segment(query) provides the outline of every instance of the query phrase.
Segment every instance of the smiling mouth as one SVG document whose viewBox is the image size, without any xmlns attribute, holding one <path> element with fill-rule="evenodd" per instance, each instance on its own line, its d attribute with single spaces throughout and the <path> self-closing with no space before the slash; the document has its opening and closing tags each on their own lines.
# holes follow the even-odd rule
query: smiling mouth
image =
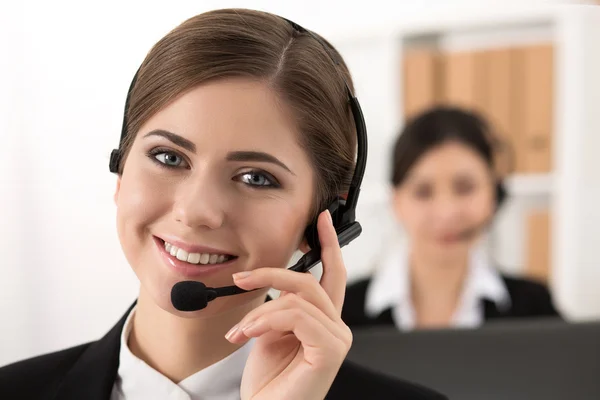
<svg viewBox="0 0 600 400">
<path fill-rule="evenodd" d="M 238 257 L 236 256 L 228 254 L 202 253 L 191 253 L 179 248 L 172 244 L 162 240 L 165 251 L 174 257 L 183 262 L 195 265 L 210 265 L 223 264 Z"/>
</svg>

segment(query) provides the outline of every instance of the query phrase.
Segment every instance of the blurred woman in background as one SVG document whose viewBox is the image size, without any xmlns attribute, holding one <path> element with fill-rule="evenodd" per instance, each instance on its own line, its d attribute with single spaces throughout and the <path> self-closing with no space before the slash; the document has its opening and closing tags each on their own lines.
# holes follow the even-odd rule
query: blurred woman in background
<svg viewBox="0 0 600 400">
<path fill-rule="evenodd" d="M 476 327 L 492 319 L 549 316 L 559 316 L 547 288 L 540 283 L 499 274 L 481 247 L 477 245 L 506 196 L 503 183 L 495 171 L 495 156 L 497 144 L 484 120 L 476 115 L 457 108 L 439 107 L 425 112 L 409 122 L 395 143 L 391 179 L 393 187 L 393 210 L 408 239 L 404 246 L 395 246 L 382 260 L 376 273 L 370 278 L 356 282 L 348 287 L 341 318 L 351 327 L 378 325 L 394 325 L 401 330 L 423 328 Z"/>
</svg>

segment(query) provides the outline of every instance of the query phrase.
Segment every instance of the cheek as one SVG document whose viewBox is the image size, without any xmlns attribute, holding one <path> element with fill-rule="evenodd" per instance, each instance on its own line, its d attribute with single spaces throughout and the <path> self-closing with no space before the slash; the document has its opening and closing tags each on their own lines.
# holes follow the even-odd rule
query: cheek
<svg viewBox="0 0 600 400">
<path fill-rule="evenodd" d="M 167 212 L 170 199 L 161 184 L 155 179 L 149 179 L 146 174 L 136 173 L 137 169 L 132 167 L 126 170 L 122 178 L 118 197 L 116 202 L 117 210 L 117 230 L 125 254 L 132 265 L 136 265 L 135 261 L 144 241 L 150 239 L 146 233 L 149 226 Z"/>
<path fill-rule="evenodd" d="M 426 202 L 406 196 L 398 197 L 394 200 L 394 208 L 396 216 L 403 228 L 411 236 L 420 234 L 419 232 L 423 231 L 427 224 L 429 210 Z"/>
<path fill-rule="evenodd" d="M 494 213 L 495 199 L 493 193 L 489 190 L 479 190 L 466 198 L 462 206 L 462 214 L 472 217 L 471 219 L 479 220 L 487 218 Z"/>
<path fill-rule="evenodd" d="M 252 212 L 244 213 L 244 221 L 239 221 L 239 226 L 244 227 L 244 232 L 239 234 L 244 238 L 245 246 L 250 253 L 250 264 L 246 268 L 251 269 L 268 266 L 273 267 L 284 267 L 297 249 L 303 237 L 308 217 L 306 210 L 308 206 L 293 204 L 283 201 L 272 202 L 268 207 L 254 208 Z"/>
<path fill-rule="evenodd" d="M 474 219 L 478 221 L 488 218 L 493 215 L 494 211 L 494 200 L 489 198 L 488 196 L 481 196 L 474 200 L 472 206 L 468 207 L 467 211 L 472 217 Z"/>
</svg>

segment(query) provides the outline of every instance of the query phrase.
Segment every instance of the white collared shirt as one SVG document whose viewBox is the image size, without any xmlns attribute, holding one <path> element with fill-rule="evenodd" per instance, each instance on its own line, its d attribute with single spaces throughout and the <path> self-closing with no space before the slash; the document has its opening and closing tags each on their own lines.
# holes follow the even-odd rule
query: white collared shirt
<svg viewBox="0 0 600 400">
<path fill-rule="evenodd" d="M 367 289 L 365 304 L 366 316 L 375 317 L 385 310 L 391 307 L 394 323 L 398 329 L 405 331 L 415 329 L 415 311 L 411 300 L 409 268 L 409 254 L 405 246 L 396 246 L 383 258 Z M 477 248 L 471 252 L 467 276 L 458 305 L 451 320 L 451 326 L 458 328 L 470 328 L 480 326 L 484 320 L 484 311 L 481 299 L 493 301 L 500 310 L 510 307 L 510 296 L 500 274 L 494 269 L 485 252 L 482 248 Z"/>
<path fill-rule="evenodd" d="M 222 360 L 188 377 L 179 383 L 175 383 L 134 355 L 130 350 L 127 343 L 131 331 L 132 317 L 135 311 L 135 307 L 127 318 L 121 337 L 120 358 L 118 373 L 111 396 L 111 400 L 235 400 L 240 400 L 240 388 L 243 371 L 254 341 L 251 340 L 235 352 Z"/>
</svg>

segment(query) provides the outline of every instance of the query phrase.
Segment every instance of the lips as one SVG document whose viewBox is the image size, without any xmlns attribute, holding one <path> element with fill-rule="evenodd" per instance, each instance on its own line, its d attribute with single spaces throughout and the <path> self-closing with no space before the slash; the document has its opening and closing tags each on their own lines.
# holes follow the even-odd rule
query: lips
<svg viewBox="0 0 600 400">
<path fill-rule="evenodd" d="M 161 257 L 167 266 L 179 274 L 188 277 L 194 277 L 211 274 L 225 268 L 229 268 L 237 259 L 237 256 L 214 249 L 196 246 L 196 247 L 185 245 L 179 248 L 181 242 L 176 242 L 177 245 L 163 240 L 155 236 L 154 240 Z M 204 252 L 188 251 L 198 249 Z"/>
<path fill-rule="evenodd" d="M 200 264 L 204 265 L 211 264 L 220 264 L 225 262 L 233 258 L 234 256 L 228 254 L 216 253 L 211 253 L 189 252 L 170 243 L 164 241 L 165 250 L 170 253 L 170 255 L 177 258 L 178 260 L 186 262 L 197 265 Z"/>
</svg>

